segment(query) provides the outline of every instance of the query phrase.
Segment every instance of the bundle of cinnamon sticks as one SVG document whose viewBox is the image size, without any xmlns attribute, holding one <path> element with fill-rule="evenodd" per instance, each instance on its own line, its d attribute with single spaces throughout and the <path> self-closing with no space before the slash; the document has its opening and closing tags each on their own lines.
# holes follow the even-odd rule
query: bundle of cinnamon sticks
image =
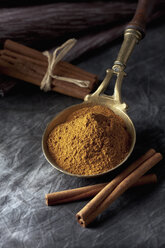
<svg viewBox="0 0 165 248">
<path fill-rule="evenodd" d="M 151 149 L 142 156 L 113 179 L 111 182 L 107 183 L 100 184 L 74 189 L 59 192 L 51 193 L 46 195 L 46 205 L 54 205 L 62 203 L 74 201 L 87 198 L 94 197 L 89 203 L 76 214 L 77 222 L 83 227 L 87 226 L 114 201 L 122 194 L 128 189 L 133 186 L 137 186 L 146 184 L 155 183 L 157 182 L 157 178 L 155 174 L 149 174 L 144 176 L 145 173 L 155 165 L 162 159 L 162 155 L 160 153 L 156 153 L 155 149 Z"/>
<path fill-rule="evenodd" d="M 28 82 L 32 83 L 38 86 L 40 86 L 42 80 L 47 70 L 48 65 L 48 61 L 47 57 L 40 52 L 34 49 L 25 46 L 10 40 L 6 40 L 4 44 L 4 49 L 0 51 L 0 73 L 22 80 Z M 60 76 L 65 77 L 82 80 L 86 80 L 90 82 L 88 88 L 83 88 L 77 85 L 63 81 L 55 79 L 52 80 L 52 91 L 54 91 L 67 95 L 82 99 L 91 92 L 97 82 L 97 76 L 69 63 L 64 61 L 60 61 L 55 67 L 53 74 Z"/>
</svg>

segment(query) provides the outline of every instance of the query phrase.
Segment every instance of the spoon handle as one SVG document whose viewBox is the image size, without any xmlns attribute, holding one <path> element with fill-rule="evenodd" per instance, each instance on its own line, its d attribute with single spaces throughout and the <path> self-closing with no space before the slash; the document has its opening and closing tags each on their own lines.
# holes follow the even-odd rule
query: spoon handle
<svg viewBox="0 0 165 248">
<path fill-rule="evenodd" d="M 135 29 L 141 32 L 143 37 L 145 36 L 146 26 L 146 25 L 148 18 L 151 14 L 155 4 L 156 0 L 139 0 L 138 3 L 136 10 L 136 11 L 132 20 L 127 24 L 126 29 Z"/>
<path fill-rule="evenodd" d="M 128 60 L 134 49 L 134 48 L 139 41 L 145 36 L 145 28 L 147 20 L 153 10 L 154 4 L 157 0 L 139 0 L 138 3 L 136 11 L 134 16 L 130 23 L 127 24 L 125 29 L 124 36 L 124 40 L 118 54 L 117 58 L 114 62 L 112 69 L 107 69 L 107 73 L 106 76 L 103 81 L 95 92 L 91 95 L 87 95 L 85 99 L 85 101 L 96 101 L 101 102 L 108 104 L 108 100 L 110 105 L 111 106 L 116 106 L 122 110 L 122 111 L 126 112 L 127 108 L 126 104 L 122 102 L 121 93 L 121 88 L 123 79 L 126 74 L 124 71 L 125 68 Z M 111 79 L 114 74 L 117 76 L 114 89 L 114 93 L 112 96 L 108 96 L 104 94 L 103 94 L 109 83 Z"/>
</svg>

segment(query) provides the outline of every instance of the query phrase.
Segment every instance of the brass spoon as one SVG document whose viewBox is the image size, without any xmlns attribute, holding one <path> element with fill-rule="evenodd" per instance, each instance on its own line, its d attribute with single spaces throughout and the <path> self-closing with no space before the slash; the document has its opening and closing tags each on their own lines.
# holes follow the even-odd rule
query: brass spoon
<svg viewBox="0 0 165 248">
<path fill-rule="evenodd" d="M 132 152 L 135 144 L 136 138 L 136 132 L 133 123 L 130 118 L 127 114 L 127 107 L 126 103 L 122 102 L 121 97 L 121 87 L 123 79 L 126 74 L 124 71 L 127 61 L 133 50 L 136 44 L 144 37 L 145 31 L 145 25 L 147 18 L 151 12 L 154 1 L 150 0 L 139 0 L 136 12 L 131 22 L 127 26 L 124 33 L 124 39 L 116 61 L 114 63 L 112 69 L 107 69 L 105 78 L 97 90 L 92 94 L 86 96 L 83 103 L 71 106 L 58 114 L 48 125 L 43 135 L 42 142 L 42 146 L 43 152 L 48 162 L 54 167 L 58 170 L 64 173 L 72 176 L 83 177 L 93 177 L 102 175 L 107 173 L 117 168 L 125 162 L 128 158 Z M 87 106 L 89 107 L 94 105 L 103 105 L 113 110 L 115 114 L 119 115 L 125 122 L 127 129 L 130 134 L 131 138 L 131 144 L 130 149 L 128 154 L 122 162 L 113 168 L 105 172 L 93 175 L 79 175 L 70 173 L 64 170 L 58 166 L 49 153 L 47 145 L 48 136 L 55 126 L 65 122 L 68 116 L 75 111 L 82 108 Z M 110 96 L 103 94 L 109 83 L 109 82 L 114 74 L 116 76 L 116 80 L 114 90 L 114 95 Z"/>
</svg>

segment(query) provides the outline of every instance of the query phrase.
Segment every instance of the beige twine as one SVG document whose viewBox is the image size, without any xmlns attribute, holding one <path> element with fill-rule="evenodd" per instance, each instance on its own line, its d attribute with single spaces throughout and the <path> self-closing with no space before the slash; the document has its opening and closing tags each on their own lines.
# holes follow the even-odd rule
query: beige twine
<svg viewBox="0 0 165 248">
<path fill-rule="evenodd" d="M 55 49 L 56 50 L 52 54 L 47 51 L 43 52 L 43 53 L 48 59 L 48 67 L 44 77 L 41 82 L 40 90 L 41 89 L 47 91 L 51 90 L 51 86 L 52 78 L 56 79 L 77 85 L 83 88 L 87 88 L 89 86 L 90 82 L 90 81 L 85 80 L 81 80 L 70 78 L 54 75 L 53 76 L 53 71 L 56 65 L 65 55 L 75 44 L 78 41 L 75 39 L 69 39 L 63 44 L 59 47 Z"/>
</svg>

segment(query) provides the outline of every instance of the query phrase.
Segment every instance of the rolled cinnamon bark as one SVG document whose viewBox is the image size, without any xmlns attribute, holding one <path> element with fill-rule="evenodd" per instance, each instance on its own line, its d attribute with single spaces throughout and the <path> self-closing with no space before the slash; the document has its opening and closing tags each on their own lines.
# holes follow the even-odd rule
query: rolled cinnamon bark
<svg viewBox="0 0 165 248">
<path fill-rule="evenodd" d="M 44 60 L 40 60 L 33 57 L 33 58 L 24 55 L 19 53 L 19 51 L 12 51 L 7 49 L 4 49 L 0 51 L 0 54 L 3 55 L 8 56 L 6 57 L 12 58 L 18 61 L 22 61 L 29 62 L 32 64 L 36 64 L 38 65 L 47 67 L 48 63 L 47 64 L 46 56 Z M 8 40 L 8 42 L 14 42 L 9 40 Z M 18 44 L 17 42 L 16 44 Z M 18 48 L 16 49 L 18 50 Z"/>
<path fill-rule="evenodd" d="M 0 53 L 0 58 L 2 62 L 2 67 L 4 66 L 8 68 L 13 68 L 13 75 L 15 71 L 15 69 L 19 72 L 25 74 L 30 75 L 34 78 L 38 77 L 37 83 L 36 84 L 40 86 L 40 83 L 46 72 L 47 68 L 47 64 L 39 64 L 41 61 L 29 58 L 29 57 L 18 55 L 17 54 L 12 52 L 12 56 L 11 57 L 11 52 L 7 50 L 1 50 Z M 88 87 L 89 88 L 81 88 L 81 92 L 85 90 L 85 92 L 88 92 L 93 89 L 93 85 L 97 80 L 97 76 L 91 73 L 85 71 L 69 63 L 64 61 L 60 61 L 56 66 L 54 70 L 54 74 L 57 75 L 61 76 L 75 79 L 88 80 L 90 83 Z M 62 82 L 66 89 L 67 87 L 76 88 L 80 91 L 80 87 L 70 83 L 63 81 L 60 80 L 60 82 L 59 86 L 61 86 Z M 57 86 L 59 80 L 55 79 L 53 79 L 53 86 Z M 33 79 L 32 82 L 30 83 L 33 83 Z M 21 56 L 22 58 L 19 57 Z"/>
<path fill-rule="evenodd" d="M 143 186 L 144 185 L 153 184 L 157 183 L 157 179 L 158 181 L 157 176 L 157 175 L 153 173 L 151 174 L 145 175 L 140 178 L 137 182 L 132 185 L 132 187 Z"/>
<path fill-rule="evenodd" d="M 4 49 L 9 50 L 16 53 L 26 56 L 30 58 L 31 58 L 41 61 L 46 61 L 47 63 L 47 58 L 40 52 L 36 50 L 31 48 L 18 43 L 11 40 L 7 39 L 4 44 Z"/>
<path fill-rule="evenodd" d="M 46 72 L 48 64 L 47 58 L 40 52 L 36 50 L 17 43 L 10 40 L 7 40 L 4 45 L 5 49 L 0 51 L 0 72 L 6 75 L 35 84 L 35 85 L 40 86 L 43 78 Z M 83 88 L 71 83 L 66 82 L 61 80 L 52 79 L 52 91 L 54 91 L 67 95 L 82 99 L 93 90 L 98 80 L 96 75 L 86 71 L 76 66 L 64 61 L 60 61 L 55 67 L 54 72 L 55 75 L 76 79 L 82 80 L 86 80 L 90 82 L 88 88 Z"/>
<path fill-rule="evenodd" d="M 97 184 L 89 186 L 87 186 L 79 188 L 66 190 L 58 192 L 50 193 L 45 195 L 46 200 L 46 204 L 49 206 L 65 203 L 76 201 L 84 199 L 87 199 L 94 196 L 108 184 L 109 183 L 100 183 L 102 184 Z M 153 184 L 157 182 L 157 178 L 156 174 L 148 174 L 139 179 L 138 182 L 131 186 L 140 186 L 149 184 Z"/>
<path fill-rule="evenodd" d="M 120 174 L 99 192 L 83 209 L 79 211 L 76 215 L 77 220 L 81 226 L 85 227 L 89 224 L 103 211 L 115 200 L 130 187 L 136 182 L 150 169 L 162 159 L 162 155 L 159 153 L 155 153 L 155 150 L 151 149 L 144 155 L 138 160 L 136 161 L 130 166 Z"/>
<path fill-rule="evenodd" d="M 157 152 L 153 149 L 150 149 L 142 156 L 133 163 L 117 176 L 108 184 L 104 188 L 104 189 L 97 194 L 84 208 L 84 211 L 90 209 L 90 212 L 94 211 L 97 206 L 99 206 L 104 199 L 114 190 L 116 186 L 120 183 L 134 170 L 141 164 L 155 154 Z"/>
</svg>

